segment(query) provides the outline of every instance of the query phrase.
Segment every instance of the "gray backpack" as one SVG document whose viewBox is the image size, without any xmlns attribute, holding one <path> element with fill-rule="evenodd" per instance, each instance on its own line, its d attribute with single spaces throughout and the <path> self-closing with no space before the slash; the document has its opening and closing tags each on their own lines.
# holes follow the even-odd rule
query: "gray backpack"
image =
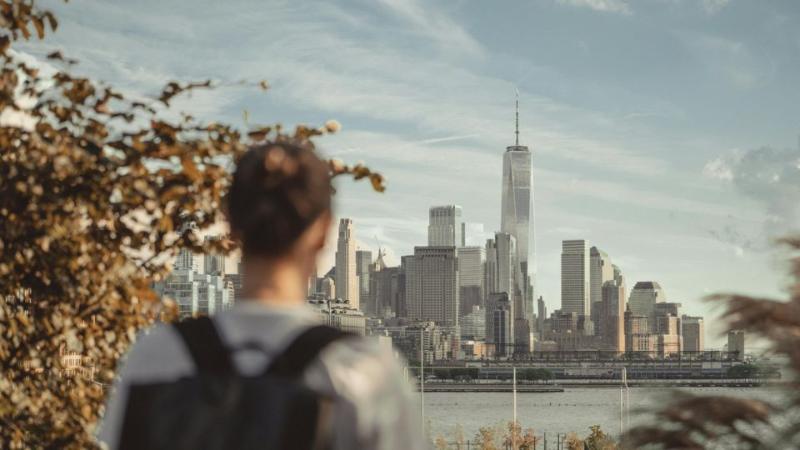
<svg viewBox="0 0 800 450">
<path fill-rule="evenodd" d="M 303 332 L 261 373 L 255 376 L 244 376 L 237 373 L 231 358 L 231 352 L 221 340 L 211 319 L 200 317 L 183 321 L 174 325 L 182 337 L 197 368 L 195 375 L 168 382 L 132 385 L 129 390 L 119 449 L 124 450 L 140 449 L 161 450 L 249 450 L 262 449 L 287 450 L 326 449 L 330 442 L 330 400 L 300 383 L 304 370 L 329 343 L 352 335 L 328 326 L 314 326 Z"/>
</svg>

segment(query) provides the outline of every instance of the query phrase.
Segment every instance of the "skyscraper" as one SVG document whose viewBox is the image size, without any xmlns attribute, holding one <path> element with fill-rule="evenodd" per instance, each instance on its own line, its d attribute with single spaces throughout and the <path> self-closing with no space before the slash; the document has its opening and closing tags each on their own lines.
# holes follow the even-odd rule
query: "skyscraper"
<svg viewBox="0 0 800 450">
<path fill-rule="evenodd" d="M 359 288 L 358 284 L 354 229 L 352 220 L 348 218 L 340 219 L 336 254 L 335 287 L 337 297 L 349 301 L 350 306 L 359 310 Z"/>
<path fill-rule="evenodd" d="M 590 259 L 588 243 L 584 240 L 563 240 L 562 244 L 561 265 L 561 312 L 566 313 L 575 313 L 580 316 L 590 317 Z"/>
<path fill-rule="evenodd" d="M 487 248 L 487 251 L 494 251 L 491 259 L 493 263 L 491 268 L 495 271 L 489 278 L 494 284 L 486 289 L 490 289 L 489 294 L 498 293 L 507 293 L 511 305 L 511 309 L 514 314 L 520 313 L 521 300 L 519 295 L 519 286 L 518 281 L 520 277 L 519 265 L 517 263 L 516 240 L 513 235 L 506 233 L 499 232 L 495 234 L 495 239 L 491 241 L 493 246 L 491 250 Z M 491 265 L 488 262 L 490 258 L 487 254 L 487 271 Z M 520 316 L 512 315 L 512 320 Z"/>
<path fill-rule="evenodd" d="M 734 358 L 738 360 L 743 360 L 745 353 L 745 330 L 730 330 L 727 335 L 727 348 L 730 355 Z"/>
<path fill-rule="evenodd" d="M 487 303 L 485 314 L 485 337 L 487 346 L 494 349 L 495 355 L 500 356 L 507 356 L 512 351 L 511 347 L 513 343 L 513 317 L 512 304 L 506 292 L 490 293 Z"/>
<path fill-rule="evenodd" d="M 204 267 L 204 273 L 208 275 L 225 275 L 226 272 L 225 267 L 225 255 L 220 253 L 207 253 L 203 255 Z M 220 241 L 222 236 L 215 235 L 211 235 L 204 238 L 205 242 L 214 241 Z"/>
<path fill-rule="evenodd" d="M 516 319 L 528 320 L 522 295 L 520 291 L 518 281 L 521 277 L 520 266 L 517 261 L 516 240 L 510 233 L 497 232 L 494 239 L 487 239 L 485 272 L 486 314 L 487 340 L 495 336 L 492 329 L 498 317 L 507 318 L 508 322 L 503 322 L 503 345 L 510 345 L 514 343 L 515 337 L 514 331 Z M 495 311 L 496 307 L 495 303 L 503 297 L 507 303 L 502 306 L 500 314 Z M 530 321 L 523 328 L 530 333 Z M 523 342 L 530 339 L 520 339 Z M 501 315 L 496 317 L 496 313 Z"/>
<path fill-rule="evenodd" d="M 203 262 L 200 257 L 195 257 L 194 253 L 189 249 L 185 248 L 181 248 L 173 265 L 173 268 L 177 270 L 186 270 L 198 272 L 202 269 L 201 265 Z M 191 221 L 186 221 L 179 226 L 178 233 L 180 234 L 187 233 L 197 233 L 197 226 L 195 222 Z"/>
<path fill-rule="evenodd" d="M 703 317 L 683 315 L 681 319 L 683 342 L 683 350 L 697 352 L 704 351 L 704 322 Z"/>
<path fill-rule="evenodd" d="M 602 334 L 602 327 L 600 311 L 604 284 L 614 278 L 614 270 L 610 259 L 607 253 L 594 246 L 590 250 L 590 315 L 595 329 L 595 333 L 599 335 Z"/>
<path fill-rule="evenodd" d="M 428 242 L 428 246 L 445 246 L 462 247 L 463 241 L 462 210 L 460 206 L 453 205 L 431 207 L 429 211 Z"/>
<path fill-rule="evenodd" d="M 410 316 L 408 304 L 409 296 L 407 293 L 408 285 L 407 274 L 412 270 L 414 259 L 414 255 L 405 255 L 401 257 L 401 262 L 398 274 L 398 294 L 396 308 L 395 312 L 398 317 L 409 318 Z"/>
<path fill-rule="evenodd" d="M 405 300 L 400 298 L 404 293 L 404 288 L 405 279 L 402 273 L 401 267 L 388 267 L 385 263 L 383 259 L 385 252 L 379 248 L 377 259 L 370 266 L 369 284 L 370 284 L 369 294 L 370 302 L 375 306 L 371 306 L 376 317 L 399 317 L 403 314 L 401 308 Z"/>
<path fill-rule="evenodd" d="M 415 247 L 413 258 L 403 261 L 406 266 L 406 306 L 409 318 L 418 321 L 433 321 L 442 326 L 457 326 L 459 315 L 459 277 L 456 247 Z"/>
<path fill-rule="evenodd" d="M 358 280 L 359 292 L 359 302 L 361 307 L 361 311 L 365 313 L 374 315 L 377 313 L 374 302 L 370 302 L 370 267 L 372 263 L 372 252 L 368 250 L 356 250 L 356 272 Z"/>
<path fill-rule="evenodd" d="M 177 270 L 181 270 L 198 271 L 199 267 L 197 260 L 191 250 L 185 248 L 181 248 L 178 252 L 173 268 Z"/>
<path fill-rule="evenodd" d="M 494 239 L 486 239 L 485 250 L 486 259 L 484 267 L 484 281 L 483 285 L 484 289 L 484 302 L 487 306 L 491 294 L 497 291 L 499 283 L 497 277 L 497 247 Z"/>
<path fill-rule="evenodd" d="M 641 281 L 636 283 L 630 294 L 629 301 L 631 312 L 635 315 L 653 317 L 656 303 L 665 302 L 665 294 L 659 283 L 652 281 Z"/>
<path fill-rule="evenodd" d="M 537 330 L 541 335 L 544 331 L 544 323 L 547 318 L 547 309 L 544 301 L 542 296 L 539 296 L 538 300 L 537 317 Z"/>
<path fill-rule="evenodd" d="M 486 257 L 485 248 L 481 247 L 463 247 L 458 249 L 458 257 L 460 288 L 460 314 L 463 315 L 473 312 L 473 306 L 484 306 L 484 294 L 483 290 L 485 261 Z"/>
<path fill-rule="evenodd" d="M 532 155 L 527 146 L 519 145 L 519 102 L 517 97 L 515 115 L 515 145 L 507 147 L 503 157 L 502 172 L 501 225 L 501 231 L 512 235 L 516 239 L 517 251 L 517 261 L 520 266 L 521 278 L 517 281 L 525 307 L 521 309 L 527 314 L 526 319 L 532 322 L 533 306 L 533 288 L 535 272 L 535 250 L 532 161 Z"/>
<path fill-rule="evenodd" d="M 598 317 L 599 317 L 600 330 L 597 334 L 601 335 L 607 347 L 617 352 L 622 352 L 626 351 L 625 344 L 624 318 L 625 314 L 626 290 L 624 278 L 617 267 L 613 265 L 613 279 L 607 281 L 603 284 Z"/>
</svg>

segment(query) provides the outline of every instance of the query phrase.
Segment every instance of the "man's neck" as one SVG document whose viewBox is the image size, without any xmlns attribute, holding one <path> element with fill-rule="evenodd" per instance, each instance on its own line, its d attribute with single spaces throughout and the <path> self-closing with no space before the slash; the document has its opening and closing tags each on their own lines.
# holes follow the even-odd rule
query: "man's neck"
<svg viewBox="0 0 800 450">
<path fill-rule="evenodd" d="M 305 302 L 306 293 L 305 286 L 307 277 L 299 267 L 291 262 L 249 260 L 244 264 L 243 289 L 243 297 L 251 301 L 256 301 L 274 305 L 297 305 Z"/>
</svg>

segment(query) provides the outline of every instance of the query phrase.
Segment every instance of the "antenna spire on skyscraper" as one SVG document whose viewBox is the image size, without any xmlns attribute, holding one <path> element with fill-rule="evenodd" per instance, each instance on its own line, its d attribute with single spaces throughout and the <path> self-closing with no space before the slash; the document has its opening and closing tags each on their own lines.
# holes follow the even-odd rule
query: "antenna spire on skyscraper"
<svg viewBox="0 0 800 450">
<path fill-rule="evenodd" d="M 515 88 L 516 99 L 515 100 L 515 145 L 519 147 L 519 92 L 517 88 Z"/>
</svg>

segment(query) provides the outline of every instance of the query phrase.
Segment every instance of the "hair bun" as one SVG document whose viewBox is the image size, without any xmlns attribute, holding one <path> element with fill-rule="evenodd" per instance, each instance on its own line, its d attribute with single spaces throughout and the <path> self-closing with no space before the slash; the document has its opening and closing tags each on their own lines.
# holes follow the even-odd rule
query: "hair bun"
<svg viewBox="0 0 800 450">
<path fill-rule="evenodd" d="M 332 191 L 328 167 L 311 149 L 297 144 L 282 142 L 265 144 L 253 147 L 244 154 L 237 165 L 228 197 L 228 215 L 232 231 L 241 240 L 242 250 L 245 255 L 268 257 L 279 256 L 288 250 L 321 213 L 330 209 Z"/>
</svg>

